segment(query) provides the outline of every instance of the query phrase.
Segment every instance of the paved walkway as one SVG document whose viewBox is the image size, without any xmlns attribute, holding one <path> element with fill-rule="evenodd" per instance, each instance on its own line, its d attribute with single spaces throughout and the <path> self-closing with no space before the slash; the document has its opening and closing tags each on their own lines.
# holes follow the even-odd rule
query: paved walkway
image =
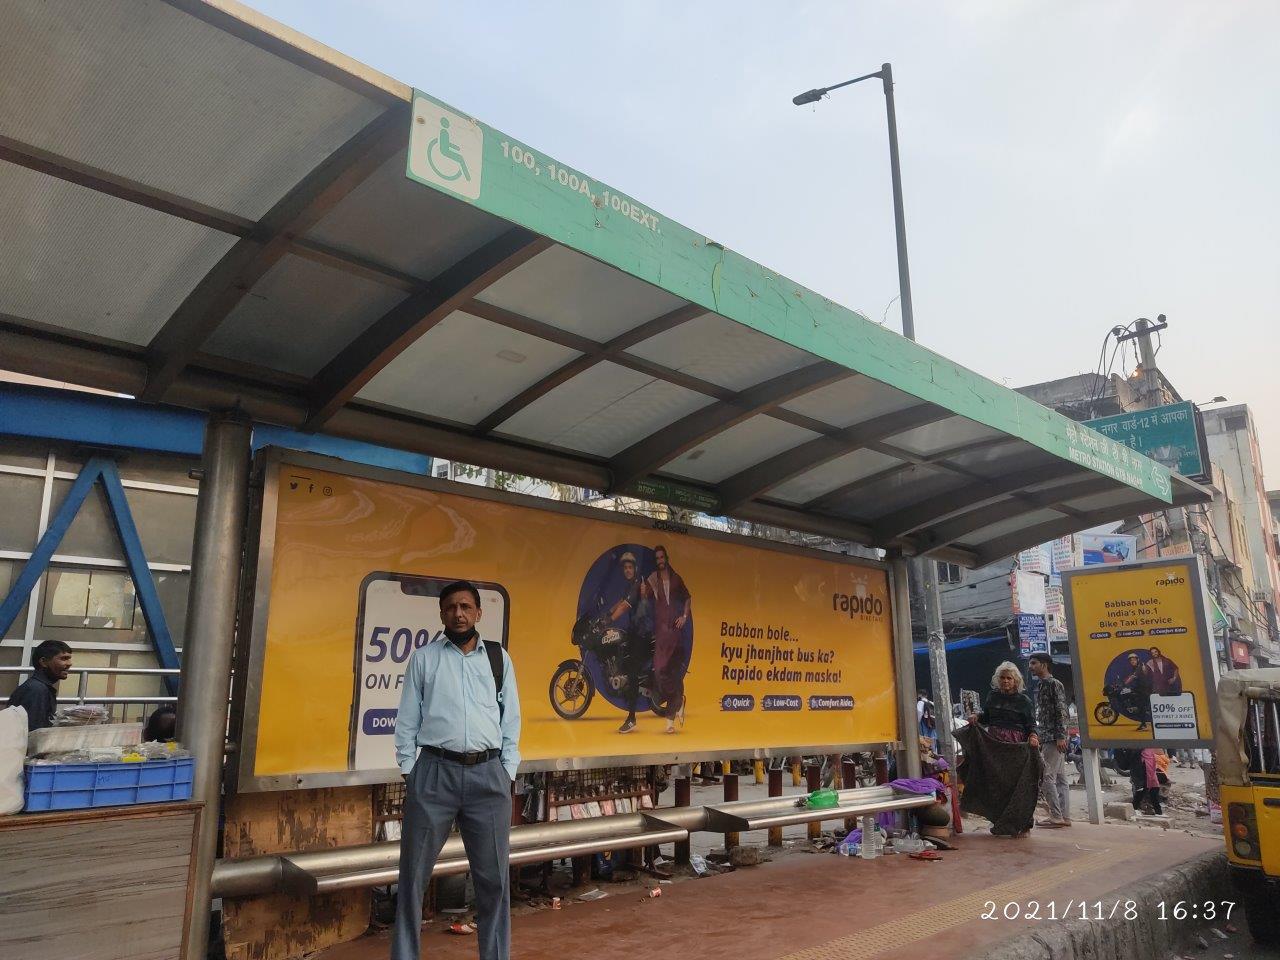
<svg viewBox="0 0 1280 960">
<path fill-rule="evenodd" d="M 542 910 L 514 918 L 514 955 L 523 960 L 576 960 L 599 956 L 678 956 L 689 952 L 703 960 L 914 960 L 923 955 L 961 957 L 1068 913 L 1078 918 L 1083 901 L 1088 913 L 1123 916 L 1126 885 L 1222 845 L 1215 841 L 1150 827 L 1077 824 L 1069 829 L 1036 831 L 1026 841 L 1002 840 L 981 832 L 956 837 L 957 850 L 935 863 L 893 856 L 867 862 L 826 854 L 788 853 L 771 863 L 711 878 L 664 885 L 660 899 L 643 899 L 641 887 L 601 885 L 611 896 L 589 903 L 571 902 L 559 911 Z M 428 927 L 426 955 L 433 960 L 475 958 L 475 938 L 448 936 L 439 922 Z M 370 936 L 317 954 L 317 960 L 382 960 L 389 955 L 386 934 Z M 983 913 L 1002 913 L 1006 906 L 1019 920 L 983 919 Z"/>
</svg>

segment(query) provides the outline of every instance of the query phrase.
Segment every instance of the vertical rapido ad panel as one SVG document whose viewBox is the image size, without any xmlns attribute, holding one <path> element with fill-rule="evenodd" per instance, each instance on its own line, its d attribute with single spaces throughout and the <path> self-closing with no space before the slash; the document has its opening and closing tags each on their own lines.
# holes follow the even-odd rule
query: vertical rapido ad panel
<svg viewBox="0 0 1280 960">
<path fill-rule="evenodd" d="M 899 740 L 889 573 L 884 565 L 507 493 L 274 451 L 266 459 L 237 785 L 241 791 L 390 781 L 394 778 L 393 727 L 407 662 L 417 648 L 441 639 L 438 592 L 449 580 L 470 579 L 482 593 L 481 637 L 507 647 L 520 691 L 524 770 L 674 761 L 681 757 L 849 749 L 882 745 Z M 618 729 L 634 705 L 639 724 L 628 734 Z"/>
</svg>

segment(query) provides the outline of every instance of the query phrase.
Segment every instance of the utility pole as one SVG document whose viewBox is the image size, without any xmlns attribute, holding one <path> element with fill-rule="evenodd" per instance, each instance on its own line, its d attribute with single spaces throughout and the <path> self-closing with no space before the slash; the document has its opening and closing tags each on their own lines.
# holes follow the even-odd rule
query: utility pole
<svg viewBox="0 0 1280 960">
<path fill-rule="evenodd" d="M 923 589 L 930 672 L 932 682 L 939 747 L 949 766 L 951 783 L 956 784 L 956 748 L 952 730 L 952 707 L 945 647 L 945 639 L 936 562 L 928 557 L 915 558 L 915 569 L 920 578 Z"/>
</svg>

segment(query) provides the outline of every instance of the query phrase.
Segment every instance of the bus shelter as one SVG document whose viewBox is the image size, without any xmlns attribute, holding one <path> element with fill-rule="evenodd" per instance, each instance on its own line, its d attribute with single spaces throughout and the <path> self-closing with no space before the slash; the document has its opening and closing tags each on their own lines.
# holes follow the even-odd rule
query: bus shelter
<svg viewBox="0 0 1280 960">
<path fill-rule="evenodd" d="M 228 792 L 299 789 L 317 782 L 245 774 L 242 752 L 223 765 L 233 649 L 246 650 L 252 606 L 275 588 L 262 574 L 264 475 L 278 494 L 290 463 L 323 472 L 322 461 L 275 459 L 250 472 L 251 422 L 438 456 L 610 494 L 842 540 L 882 551 L 889 613 L 895 733 L 878 741 L 909 751 L 915 719 L 904 558 L 923 555 L 975 567 L 1075 530 L 1208 497 L 1190 480 L 755 263 L 578 169 L 230 0 L 141 0 L 129 5 L 17 0 L 0 13 L 0 240 L 0 368 L 208 414 L 180 700 L 180 735 L 196 755 L 196 799 L 216 809 L 229 769 Z M 187 956 L 203 956 L 219 818 L 205 815 L 197 842 Z M 264 665 L 237 659 L 250 703 Z M 243 872 L 221 894 L 265 889 Z M 229 717 L 232 733 L 246 729 L 243 696 Z M 659 531 L 667 539 L 701 535 L 675 522 Z"/>
</svg>

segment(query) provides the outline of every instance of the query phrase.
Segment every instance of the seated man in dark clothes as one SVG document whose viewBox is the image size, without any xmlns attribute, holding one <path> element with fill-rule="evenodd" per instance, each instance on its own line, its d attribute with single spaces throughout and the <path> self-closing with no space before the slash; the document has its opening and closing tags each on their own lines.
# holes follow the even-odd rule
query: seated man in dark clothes
<svg viewBox="0 0 1280 960">
<path fill-rule="evenodd" d="M 20 685 L 9 698 L 9 706 L 21 706 L 26 710 L 29 732 L 51 726 L 56 708 L 58 682 L 66 678 L 72 665 L 72 651 L 69 645 L 62 641 L 48 640 L 42 642 L 33 650 L 31 662 L 36 671 L 31 677 Z"/>
<path fill-rule="evenodd" d="M 176 708 L 171 704 L 164 704 L 155 710 L 149 717 L 145 725 L 142 737 L 144 742 L 169 742 L 175 740 L 176 718 Z"/>
</svg>

